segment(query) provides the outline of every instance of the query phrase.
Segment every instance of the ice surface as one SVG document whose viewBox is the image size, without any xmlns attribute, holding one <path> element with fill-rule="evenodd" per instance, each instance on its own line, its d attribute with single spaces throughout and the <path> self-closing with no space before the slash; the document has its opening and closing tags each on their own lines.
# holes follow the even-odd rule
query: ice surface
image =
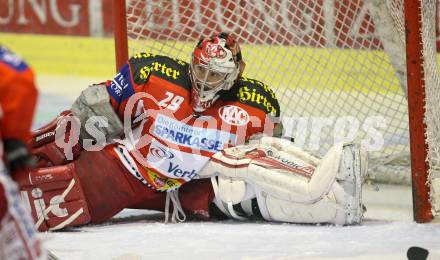
<svg viewBox="0 0 440 260">
<path fill-rule="evenodd" d="M 365 202 L 368 208 L 365 221 L 362 225 L 349 227 L 331 226 L 299 225 L 280 223 L 245 223 L 233 221 L 215 222 L 195 222 L 176 224 L 164 224 L 161 215 L 155 212 L 135 210 L 125 210 L 116 217 L 117 221 L 101 225 L 84 227 L 65 232 L 44 233 L 47 247 L 62 259 L 229 259 L 406 259 L 406 253 L 409 247 L 418 246 L 430 250 L 429 259 L 440 259 L 440 224 L 417 224 L 412 221 L 410 206 L 410 187 L 380 186 L 378 192 L 374 186 L 367 186 L 364 190 Z M 378 198 L 383 198 L 387 202 L 374 200 Z M 390 204 L 394 198 L 395 204 Z"/>
</svg>

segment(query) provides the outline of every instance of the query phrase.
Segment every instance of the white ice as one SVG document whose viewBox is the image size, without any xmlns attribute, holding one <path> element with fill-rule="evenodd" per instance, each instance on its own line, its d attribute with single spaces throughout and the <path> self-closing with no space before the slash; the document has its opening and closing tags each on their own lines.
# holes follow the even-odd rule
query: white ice
<svg viewBox="0 0 440 260">
<path fill-rule="evenodd" d="M 234 221 L 216 222 L 196 222 L 176 224 L 164 224 L 162 217 L 155 212 L 134 210 L 125 210 L 117 216 L 118 221 L 96 226 L 88 226 L 69 232 L 54 232 L 44 234 L 46 246 L 61 259 L 207 259 L 406 259 L 406 253 L 409 247 L 414 246 L 422 247 L 430 251 L 429 259 L 440 259 L 440 224 L 417 224 L 412 221 L 411 205 L 411 195 L 409 187 L 379 186 L 367 186 L 364 190 L 364 200 L 368 209 L 363 225 L 350 227 L 332 226 L 300 225 L 277 223 L 243 223 Z"/>
</svg>

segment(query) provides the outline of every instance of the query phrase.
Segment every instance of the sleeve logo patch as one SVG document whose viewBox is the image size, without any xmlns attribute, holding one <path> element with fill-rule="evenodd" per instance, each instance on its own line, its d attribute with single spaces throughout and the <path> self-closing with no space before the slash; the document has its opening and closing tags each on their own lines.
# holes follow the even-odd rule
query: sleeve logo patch
<svg viewBox="0 0 440 260">
<path fill-rule="evenodd" d="M 14 69 L 20 72 L 25 70 L 28 68 L 25 62 L 17 55 L 9 51 L 9 50 L 4 47 L 0 46 L 0 62 L 5 64 Z"/>
<path fill-rule="evenodd" d="M 218 110 L 220 116 L 222 120 L 229 124 L 233 125 L 238 126 L 246 125 L 250 120 L 250 117 L 246 110 L 240 107 L 231 105 L 227 105 L 222 107 Z"/>
<path fill-rule="evenodd" d="M 115 77 L 113 81 L 112 80 L 111 85 L 110 87 L 117 96 L 121 97 L 123 93 L 123 90 L 127 88 L 128 87 L 128 83 L 127 83 L 123 74 L 119 73 L 115 76 Z"/>
</svg>

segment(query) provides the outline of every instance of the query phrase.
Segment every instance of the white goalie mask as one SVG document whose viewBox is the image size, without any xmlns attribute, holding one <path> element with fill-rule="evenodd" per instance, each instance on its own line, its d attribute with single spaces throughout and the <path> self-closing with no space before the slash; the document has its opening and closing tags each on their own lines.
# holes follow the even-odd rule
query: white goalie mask
<svg viewBox="0 0 440 260">
<path fill-rule="evenodd" d="M 240 67 L 241 55 L 237 44 L 232 38 L 228 40 L 228 35 L 222 34 L 213 38 L 201 40 L 197 45 L 193 53 L 189 69 L 192 86 L 191 103 L 195 112 L 202 112 L 209 108 L 220 96 L 220 91 L 231 89 L 240 72 Z"/>
</svg>

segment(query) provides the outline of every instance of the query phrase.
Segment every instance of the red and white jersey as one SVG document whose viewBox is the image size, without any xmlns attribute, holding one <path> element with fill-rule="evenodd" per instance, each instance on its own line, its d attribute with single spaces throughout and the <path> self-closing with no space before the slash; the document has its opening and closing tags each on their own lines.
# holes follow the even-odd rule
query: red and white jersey
<svg viewBox="0 0 440 260">
<path fill-rule="evenodd" d="M 125 146 L 119 146 L 115 148 L 120 159 L 131 173 L 150 188 L 162 191 L 172 190 L 197 177 L 200 170 L 209 160 L 213 154 L 227 147 L 242 144 L 255 134 L 264 133 L 271 135 L 280 115 L 280 108 L 274 93 L 267 85 L 259 81 L 242 77 L 236 83 L 231 90 L 222 94 L 212 107 L 200 114 L 194 114 L 190 101 L 191 91 L 191 84 L 188 73 L 188 63 L 168 57 L 146 53 L 140 53 L 131 58 L 128 63 L 124 65 L 113 80 L 106 82 L 107 89 L 111 97 L 111 103 L 124 123 L 126 128 L 128 122 L 132 123 L 137 126 L 132 133 L 126 133 L 126 138 L 132 140 L 132 147 Z"/>
<path fill-rule="evenodd" d="M 34 83 L 34 75 L 32 71 L 22 59 L 4 47 L 0 46 L 0 133 L 0 139 L 16 139 L 25 142 L 30 139 L 31 135 L 30 133 L 33 115 L 36 104 L 38 93 Z"/>
</svg>

